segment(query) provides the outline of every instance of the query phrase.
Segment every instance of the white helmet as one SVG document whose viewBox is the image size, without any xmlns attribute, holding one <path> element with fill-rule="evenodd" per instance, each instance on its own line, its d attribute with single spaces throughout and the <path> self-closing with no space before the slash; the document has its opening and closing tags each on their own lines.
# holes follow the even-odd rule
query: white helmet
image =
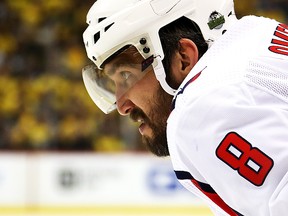
<svg viewBox="0 0 288 216">
<path fill-rule="evenodd" d="M 234 10 L 234 5 L 233 0 L 135 0 L 97 0 L 90 9 L 87 15 L 87 22 L 89 25 L 85 31 L 83 37 L 88 57 L 95 63 L 96 67 L 87 67 L 83 69 L 83 77 L 85 85 L 90 96 L 96 104 L 103 112 L 108 113 L 116 108 L 115 104 L 116 100 L 113 92 L 98 83 L 99 75 L 95 75 L 95 70 L 101 70 L 102 65 L 107 59 L 127 45 L 132 46 L 138 50 L 144 60 L 153 57 L 151 62 L 155 74 L 163 89 L 168 93 L 172 95 L 176 92 L 166 82 L 166 75 L 162 63 L 164 56 L 158 32 L 164 26 L 183 16 L 193 20 L 199 27 L 205 40 L 210 45 L 221 35 L 236 18 Z"/>
</svg>

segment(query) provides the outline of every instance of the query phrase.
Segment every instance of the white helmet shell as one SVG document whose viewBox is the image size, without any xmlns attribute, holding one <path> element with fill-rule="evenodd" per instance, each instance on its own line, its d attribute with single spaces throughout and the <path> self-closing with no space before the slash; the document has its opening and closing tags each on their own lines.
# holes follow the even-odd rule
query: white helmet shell
<svg viewBox="0 0 288 216">
<path fill-rule="evenodd" d="M 89 25 L 83 35 L 83 37 L 88 56 L 97 66 L 101 65 L 105 59 L 103 59 L 103 53 L 106 58 L 113 54 L 119 47 L 129 43 L 135 43 L 134 38 L 143 34 L 149 34 L 155 51 L 154 55 L 160 55 L 163 60 L 164 57 L 158 33 L 160 28 L 181 17 L 185 16 L 197 23 L 200 28 L 205 40 L 209 42 L 216 40 L 229 25 L 230 22 L 235 20 L 234 5 L 232 0 L 147 0 L 97 0 L 90 9 L 87 15 L 87 22 Z M 223 15 L 225 22 L 221 24 L 221 28 L 217 27 L 211 29 L 208 24 L 214 12 Z"/>
</svg>

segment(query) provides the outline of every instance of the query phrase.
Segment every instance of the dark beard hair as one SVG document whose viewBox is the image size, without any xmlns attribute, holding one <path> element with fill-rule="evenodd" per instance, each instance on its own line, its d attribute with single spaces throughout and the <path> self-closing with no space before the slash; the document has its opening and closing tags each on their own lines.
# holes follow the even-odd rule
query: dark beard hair
<svg viewBox="0 0 288 216">
<path fill-rule="evenodd" d="M 152 129 L 153 133 L 153 137 L 143 136 L 142 140 L 145 145 L 151 152 L 157 156 L 161 157 L 170 156 L 167 141 L 166 131 L 167 125 L 167 120 L 170 113 L 170 109 L 172 100 L 172 96 L 168 94 L 159 86 L 157 93 L 153 98 L 153 105 L 150 110 L 147 116 L 140 108 L 135 108 L 131 111 L 130 116 L 134 120 L 139 117 L 143 118 L 146 124 Z"/>
</svg>

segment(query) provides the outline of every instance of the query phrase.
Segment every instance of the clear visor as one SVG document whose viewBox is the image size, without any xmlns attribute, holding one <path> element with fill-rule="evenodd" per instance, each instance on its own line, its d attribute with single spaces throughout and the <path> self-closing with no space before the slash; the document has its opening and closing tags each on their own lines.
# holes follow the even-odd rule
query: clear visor
<svg viewBox="0 0 288 216">
<path fill-rule="evenodd" d="M 100 68 L 94 65 L 86 66 L 82 71 L 83 78 L 85 86 L 90 96 L 94 102 L 103 112 L 107 114 L 111 112 L 116 109 L 116 101 L 120 99 L 125 94 L 133 88 L 148 72 L 153 70 L 152 65 L 154 61 L 154 56 L 152 55 L 145 60 L 135 47 L 131 45 L 125 49 L 119 52 L 106 60 Z"/>
</svg>

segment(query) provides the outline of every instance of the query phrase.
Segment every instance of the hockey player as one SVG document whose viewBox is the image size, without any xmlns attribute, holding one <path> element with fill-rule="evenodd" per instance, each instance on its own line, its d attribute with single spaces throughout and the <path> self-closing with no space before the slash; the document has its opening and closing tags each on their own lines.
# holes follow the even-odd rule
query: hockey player
<svg viewBox="0 0 288 216">
<path fill-rule="evenodd" d="M 248 16 L 237 20 L 232 0 L 98 0 L 91 8 L 87 16 L 88 27 L 83 35 L 88 56 L 95 65 L 83 68 L 83 79 L 89 94 L 95 103 L 105 114 L 117 109 L 121 115 L 129 115 L 132 120 L 139 122 L 139 130 L 148 148 L 157 156 L 170 156 L 177 178 L 187 189 L 207 201 L 215 215 L 254 215 L 272 216 L 286 215 L 288 211 L 288 51 L 288 26 L 271 19 L 253 16 Z"/>
</svg>

